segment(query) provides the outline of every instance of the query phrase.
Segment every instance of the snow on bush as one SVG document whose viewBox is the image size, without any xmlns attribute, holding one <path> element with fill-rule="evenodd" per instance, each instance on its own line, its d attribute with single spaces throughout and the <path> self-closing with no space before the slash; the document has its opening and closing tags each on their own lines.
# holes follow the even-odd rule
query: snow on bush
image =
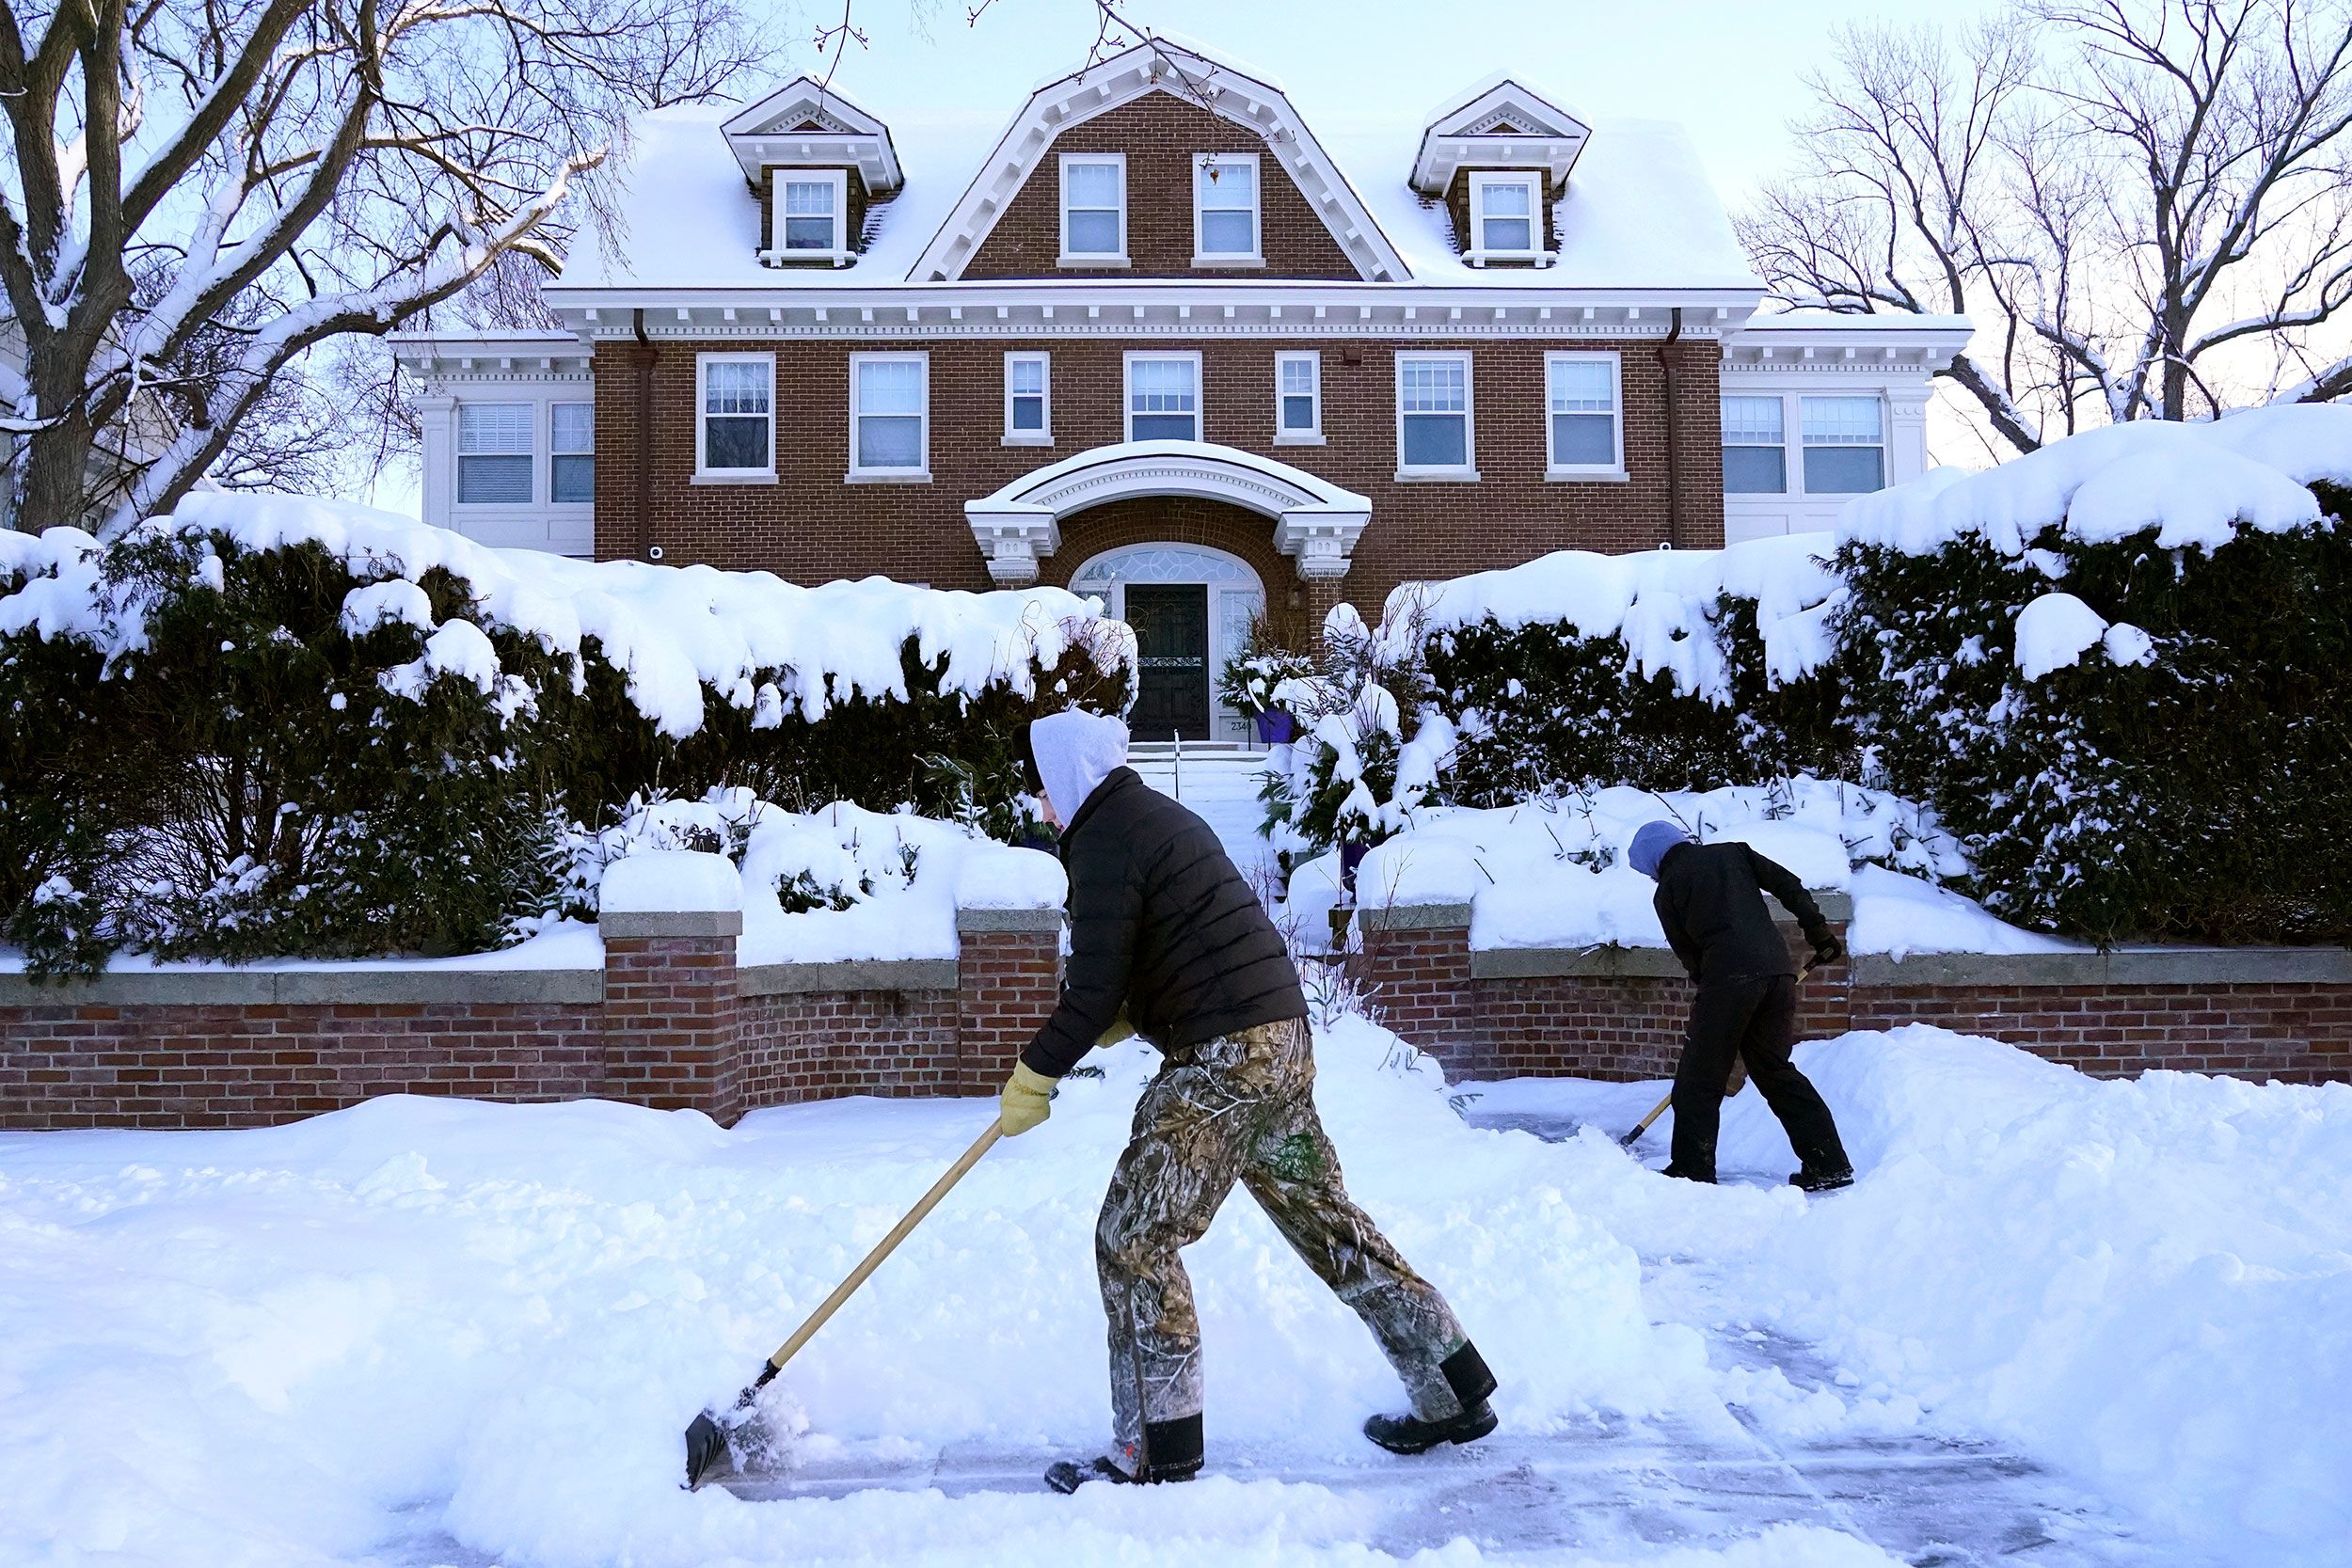
<svg viewBox="0 0 2352 1568">
<path fill-rule="evenodd" d="M 1850 504 L 1837 562 L 1849 586 L 1840 622 L 1854 726 L 1890 788 L 1931 803 L 1969 849 L 1992 909 L 2005 918 L 2108 941 L 2130 936 L 2340 942 L 2352 934 L 2352 848 L 2339 826 L 2352 815 L 2352 708 L 2342 701 L 2342 674 L 2352 657 L 2352 408 L 2304 406 L 2254 411 L 2203 425 L 2143 423 L 2088 432 L 1979 475 L 1937 474 Z"/>
<path fill-rule="evenodd" d="M 601 828 L 631 800 L 735 786 L 794 807 L 844 800 L 882 810 L 908 804 L 1011 836 L 1024 821 L 1012 737 L 1040 709 L 1123 706 L 1133 670 L 1133 636 L 1066 592 L 940 593 L 875 579 L 803 589 L 766 574 L 579 561 L 500 549 L 366 508 L 300 498 L 203 494 L 109 546 L 72 530 L 0 536 L 0 705 L 18 717 L 25 741 L 0 759 L 0 916 L 42 970 L 91 968 L 117 945 L 225 958 L 466 951 L 492 945 L 547 899 L 542 856 L 566 823 Z"/>
</svg>

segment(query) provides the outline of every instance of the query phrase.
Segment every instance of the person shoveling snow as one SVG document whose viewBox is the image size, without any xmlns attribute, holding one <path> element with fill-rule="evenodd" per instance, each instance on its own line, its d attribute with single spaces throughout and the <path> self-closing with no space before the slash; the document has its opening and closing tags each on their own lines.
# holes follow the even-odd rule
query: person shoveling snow
<svg viewBox="0 0 2352 1568">
<path fill-rule="evenodd" d="M 1796 976 L 1787 945 L 1774 927 L 1762 895 L 1767 890 L 1798 918 L 1818 964 L 1836 962 L 1845 949 L 1798 877 L 1741 843 L 1700 845 L 1674 822 L 1654 819 L 1634 832 L 1628 863 L 1659 883 L 1653 903 L 1667 940 L 1698 989 L 1672 1094 L 1674 1122 L 1668 1175 L 1711 1184 L 1716 1179 L 1716 1147 L 1724 1086 L 1736 1062 L 1741 1062 L 1786 1132 L 1802 1164 L 1791 1183 L 1815 1193 L 1851 1185 L 1853 1174 L 1828 1106 L 1791 1059 L 1796 1026 Z"/>
<path fill-rule="evenodd" d="M 1411 1411 L 1370 1418 L 1363 1430 L 1372 1441 L 1400 1454 L 1474 1440 L 1493 1431 L 1495 1380 L 1440 1293 L 1420 1277 L 1349 1197 L 1312 1100 L 1313 1064 L 1304 995 L 1281 937 L 1206 823 L 1124 767 L 1129 735 L 1121 721 L 1073 711 L 1042 718 L 1028 727 L 1030 784 L 1058 825 L 1070 888 L 1071 950 L 1059 1005 L 1025 1050 L 1002 1093 L 1000 1124 L 1006 1136 L 1025 1133 L 1047 1119 L 1055 1083 L 1100 1042 L 1131 1028 L 1164 1053 L 1164 1064 L 1138 1101 L 1129 1144 L 1117 1164 L 1096 1229 L 1097 1270 L 1108 1323 L 1115 1452 L 1085 1466 L 1064 1461 L 1048 1471 L 1048 1483 L 1065 1492 L 1099 1476 L 1121 1481 L 1189 1481 L 1203 1465 L 1201 1345 L 1191 1289 L 1179 1251 L 1202 1236 L 1238 1180 L 1302 1259 L 1365 1323 L 1407 1387 Z"/>
</svg>

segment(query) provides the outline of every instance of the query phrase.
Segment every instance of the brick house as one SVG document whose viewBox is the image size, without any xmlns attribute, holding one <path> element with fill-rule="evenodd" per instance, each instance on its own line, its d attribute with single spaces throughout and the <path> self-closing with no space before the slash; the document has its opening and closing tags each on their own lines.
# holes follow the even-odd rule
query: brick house
<svg viewBox="0 0 2352 1568">
<path fill-rule="evenodd" d="M 1398 582 L 1514 564 L 1556 548 L 1692 547 L 1825 526 L 1843 498 L 1922 472 L 1930 380 L 1968 336 L 1959 319 L 1757 314 L 1763 295 L 1681 131 L 1652 121 L 1596 125 L 1509 77 L 1457 94 L 1424 121 L 1324 140 L 1268 77 L 1163 40 L 1041 86 L 1002 127 L 912 109 L 887 119 L 803 77 L 735 112 L 661 111 L 636 126 L 614 229 L 583 241 L 544 296 L 564 330 L 501 336 L 405 335 L 395 353 L 423 387 L 425 519 L 500 545 L 772 571 L 804 582 L 877 574 L 958 590 L 1042 582 L 1096 594 L 1136 628 L 1146 660 L 1137 734 L 1234 736 L 1242 722 L 1215 701 L 1215 675 L 1262 609 L 1316 618 L 1343 597 L 1372 616 Z"/>
</svg>

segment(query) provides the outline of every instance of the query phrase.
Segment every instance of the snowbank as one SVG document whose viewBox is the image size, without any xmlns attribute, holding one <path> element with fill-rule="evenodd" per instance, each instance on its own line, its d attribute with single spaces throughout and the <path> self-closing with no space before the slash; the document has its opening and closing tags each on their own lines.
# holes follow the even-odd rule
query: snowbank
<svg viewBox="0 0 2352 1568">
<path fill-rule="evenodd" d="M 1050 587 L 976 594 L 911 587 L 878 578 L 803 588 L 767 573 L 576 560 L 532 551 L 490 548 L 457 533 L 352 503 L 301 497 L 206 493 L 188 496 L 172 515 L 145 528 L 222 535 L 253 551 L 313 541 L 367 581 L 345 597 L 345 623 L 367 627 L 389 616 L 431 627 L 424 594 L 398 590 L 440 567 L 472 585 L 479 623 L 533 637 L 548 651 L 578 657 L 592 637 L 625 677 L 631 703 L 667 736 L 681 738 L 702 728 L 706 688 L 771 726 L 793 710 L 813 722 L 836 700 L 908 696 L 900 648 L 911 638 L 946 692 L 973 696 L 997 684 L 1029 696 L 1036 666 L 1050 667 L 1082 638 L 1104 657 L 1132 657 L 1132 634 L 1099 618 L 1099 604 Z M 77 530 L 54 529 L 39 536 L 0 536 L 0 575 L 33 578 L 0 601 L 0 634 L 30 627 L 46 637 L 84 635 L 110 653 L 140 645 L 144 633 L 135 611 L 107 615 L 99 594 L 96 542 Z M 432 655 L 485 680 L 496 675 L 495 655 L 476 637 Z"/>
<path fill-rule="evenodd" d="M 2071 944 L 2006 925 L 1935 882 L 1967 872 L 1965 857 L 1931 813 L 1888 793 L 1801 777 L 1783 784 L 1662 794 L 1616 785 L 1582 795 L 1494 809 L 1424 808 L 1413 827 L 1369 850 L 1357 874 L 1358 905 L 1469 904 L 1473 948 L 1665 946 L 1651 901 L 1656 885 L 1624 863 L 1634 830 L 1659 817 L 1678 821 L 1702 841 L 1743 841 L 1795 872 L 1811 889 L 1849 892 L 1853 903 L 1849 946 L 1868 953 L 2065 951 Z M 1328 856 L 1295 876 L 1286 911 L 1302 933 L 1322 933 L 1336 895 L 1336 860 Z"/>
<path fill-rule="evenodd" d="M 1841 513 L 1837 538 L 1926 555 L 1964 535 L 1976 534 L 2003 555 L 2021 556 L 2042 528 L 2062 519 L 2066 535 L 2084 544 L 2105 543 L 2153 527 L 2159 548 L 2218 547 L 2243 528 L 2276 533 L 2314 522 L 2322 514 L 2307 484 L 2320 480 L 2352 484 L 2352 406 L 2305 404 L 2250 410 L 2211 422 L 2138 421 L 2083 432 L 1979 473 L 1941 468 L 1907 484 L 1856 498 Z"/>
</svg>

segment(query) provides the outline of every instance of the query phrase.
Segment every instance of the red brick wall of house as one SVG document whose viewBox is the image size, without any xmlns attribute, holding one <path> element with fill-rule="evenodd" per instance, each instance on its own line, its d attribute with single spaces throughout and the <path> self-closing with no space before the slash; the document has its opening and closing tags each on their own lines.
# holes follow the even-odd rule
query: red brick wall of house
<svg viewBox="0 0 2352 1568">
<path fill-rule="evenodd" d="M 633 344 L 600 342 L 596 354 L 598 447 L 597 551 L 607 558 L 635 553 L 637 465 L 646 454 L 652 539 L 669 562 L 769 569 L 801 582 L 881 574 L 943 587 L 982 590 L 991 584 L 961 506 L 1042 466 L 1123 438 L 1123 349 L 1196 349 L 1202 355 L 1205 438 L 1266 455 L 1369 497 L 1374 510 L 1343 592 L 1371 616 L 1397 582 L 1507 566 L 1562 547 L 1616 552 L 1654 546 L 1675 536 L 1688 548 L 1722 544 L 1718 345 L 1697 339 L 1676 344 L 1678 528 L 1669 533 L 1664 376 L 1656 341 L 1095 340 L 895 340 L 872 342 L 748 340 L 660 342 L 649 420 L 634 417 Z M 849 455 L 849 355 L 859 347 L 925 350 L 930 355 L 931 483 L 845 484 Z M 748 349 L 776 354 L 779 480 L 769 485 L 694 485 L 696 353 Z M 1546 482 L 1545 352 L 1561 346 L 1621 352 L 1628 481 Z M 1398 349 L 1470 349 L 1478 483 L 1396 481 L 1395 376 Z M 1276 446 L 1274 365 L 1278 349 L 1315 349 L 1323 355 L 1325 446 Z M 1053 447 L 1002 446 L 1004 355 L 1016 350 L 1050 353 Z M 1044 565 L 1048 582 L 1075 569 L 1069 543 Z M 1142 537 L 1175 537 L 1183 509 L 1171 503 L 1169 531 Z M 1255 523 L 1270 552 L 1271 518 Z"/>
<path fill-rule="evenodd" d="M 1279 277 L 1356 280 L 1359 273 L 1259 134 L 1166 92 L 1155 92 L 1061 129 L 972 257 L 961 277 L 967 280 L 1106 277 Z M 1124 153 L 1126 162 L 1128 268 L 1068 268 L 1059 266 L 1061 153 Z M 1194 267 L 1193 157 L 1203 152 L 1258 152 L 1263 267 Z"/>
</svg>

